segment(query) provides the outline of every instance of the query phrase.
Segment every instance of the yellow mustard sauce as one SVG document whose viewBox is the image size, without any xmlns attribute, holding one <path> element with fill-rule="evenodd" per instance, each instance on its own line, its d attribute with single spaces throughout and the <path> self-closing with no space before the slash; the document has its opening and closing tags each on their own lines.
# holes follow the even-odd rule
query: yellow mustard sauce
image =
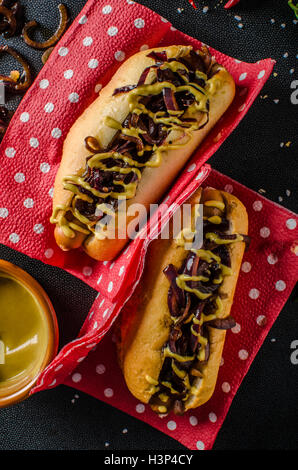
<svg viewBox="0 0 298 470">
<path fill-rule="evenodd" d="M 176 376 L 180 378 L 184 385 L 184 396 L 182 399 L 183 403 L 189 398 L 190 394 L 197 395 L 199 392 L 190 382 L 188 373 L 178 367 L 177 363 L 192 361 L 196 359 L 200 362 L 205 360 L 205 350 L 208 343 L 208 339 L 200 334 L 200 330 L 196 331 L 194 327 L 197 323 L 201 327 L 206 321 L 210 321 L 220 317 L 223 309 L 223 305 L 219 292 L 214 298 L 214 294 L 205 293 L 195 288 L 191 288 L 187 283 L 194 281 L 209 282 L 208 276 L 197 275 L 179 274 L 176 278 L 177 286 L 181 289 L 197 296 L 201 301 L 211 297 L 214 304 L 214 309 L 212 313 L 208 315 L 202 313 L 199 319 L 192 314 L 182 324 L 191 323 L 190 328 L 191 333 L 197 337 L 200 346 L 195 356 L 183 356 L 172 352 L 168 345 L 162 350 L 163 360 L 167 357 L 172 358 L 171 367 Z M 211 250 L 199 249 L 191 249 L 201 259 L 209 263 L 213 261 L 217 262 L 220 268 L 220 273 L 217 278 L 213 279 L 213 283 L 221 285 L 224 281 L 224 277 L 232 274 L 232 269 L 222 264 L 220 257 L 214 254 Z M 226 240 L 222 239 L 213 232 L 209 232 L 203 236 L 219 245 L 224 244 L 228 245 L 232 243 L 243 241 L 243 236 L 237 234 L 236 238 L 232 240 Z M 194 234 L 193 229 L 184 229 L 179 235 L 176 240 L 177 246 L 184 246 Z M 170 396 L 179 393 L 170 382 L 162 381 L 161 384 L 169 390 L 169 395 L 163 393 L 159 395 L 159 399 L 165 402 L 170 401 Z M 225 202 L 209 200 L 204 202 L 204 206 L 218 208 L 223 214 L 225 211 Z M 222 216 L 213 216 L 209 217 L 203 218 L 216 225 L 222 222 Z M 172 317 L 173 324 L 180 320 Z"/>
<path fill-rule="evenodd" d="M 14 383 L 35 375 L 39 371 L 45 356 L 48 344 L 48 326 L 40 307 L 30 291 L 23 285 L 15 279 L 5 274 L 0 274 L 0 396 L 1 394 L 1 389 L 12 386 Z"/>
<path fill-rule="evenodd" d="M 152 156 L 145 162 L 141 163 L 125 155 L 114 152 L 96 154 L 87 160 L 88 167 L 108 171 L 112 171 L 122 174 L 133 172 L 137 175 L 137 180 L 132 183 L 126 184 L 122 181 L 112 181 L 117 185 L 122 185 L 124 191 L 120 192 L 114 191 L 100 192 L 93 188 L 82 177 L 75 175 L 69 175 L 63 178 L 63 187 L 74 194 L 70 205 L 54 207 L 50 223 L 58 224 L 67 238 L 75 238 L 75 230 L 87 234 L 92 233 L 96 235 L 99 227 L 103 229 L 101 224 L 91 221 L 77 210 L 74 206 L 78 198 L 91 203 L 92 199 L 81 192 L 80 188 L 87 190 L 95 196 L 105 199 L 109 197 L 116 199 L 122 197 L 129 199 L 134 198 L 141 176 L 141 172 L 138 168 L 161 166 L 162 154 L 170 149 L 176 149 L 184 146 L 193 138 L 193 131 L 198 129 L 198 120 L 194 123 L 189 122 L 187 127 L 179 118 L 183 115 L 193 116 L 208 112 L 209 96 L 215 92 L 217 87 L 216 80 L 213 85 L 204 73 L 197 71 L 196 76 L 204 80 L 206 88 L 203 88 L 196 83 L 189 82 L 183 73 L 179 73 L 179 70 L 188 72 L 187 66 L 178 61 L 172 61 L 161 64 L 162 69 L 170 69 L 184 79 L 185 85 L 176 86 L 170 82 L 166 81 L 139 85 L 135 88 L 127 92 L 130 112 L 132 114 L 147 114 L 157 124 L 164 124 L 168 134 L 164 143 L 158 146 L 146 144 L 143 150 L 138 152 L 138 156 L 142 156 L 146 150 L 152 152 Z M 165 88 L 169 88 L 175 93 L 186 91 L 190 93 L 195 97 L 195 101 L 186 110 L 176 110 L 168 111 L 168 117 L 164 111 L 151 112 L 140 100 L 144 97 L 150 95 L 159 95 Z M 107 126 L 121 132 L 122 134 L 139 139 L 144 131 L 137 127 L 125 127 L 112 117 L 107 116 L 104 122 Z M 116 165 L 109 169 L 103 161 L 108 158 L 117 159 L 129 164 L 130 168 L 123 168 Z M 181 136 L 175 140 L 171 140 L 172 131 L 180 132 Z M 104 214 L 108 214 L 105 203 L 95 208 L 101 210 Z M 79 221 L 78 225 L 75 220 Z"/>
</svg>

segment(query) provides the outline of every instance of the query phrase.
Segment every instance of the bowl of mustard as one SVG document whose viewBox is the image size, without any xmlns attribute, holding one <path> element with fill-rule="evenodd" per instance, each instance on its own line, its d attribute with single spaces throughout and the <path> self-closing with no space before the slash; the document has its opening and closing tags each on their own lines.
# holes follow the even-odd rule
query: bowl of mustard
<svg viewBox="0 0 298 470">
<path fill-rule="evenodd" d="M 0 408 L 5 407 L 23 400 L 29 396 L 31 390 L 40 374 L 57 354 L 59 335 L 56 314 L 49 298 L 44 290 L 35 279 L 22 269 L 4 260 L 0 260 Z"/>
</svg>

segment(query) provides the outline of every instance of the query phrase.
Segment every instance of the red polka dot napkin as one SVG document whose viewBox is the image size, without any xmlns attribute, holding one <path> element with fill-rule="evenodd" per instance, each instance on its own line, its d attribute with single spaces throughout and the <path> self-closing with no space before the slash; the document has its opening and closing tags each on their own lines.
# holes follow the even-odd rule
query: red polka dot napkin
<svg viewBox="0 0 298 470">
<path fill-rule="evenodd" d="M 112 263 L 99 263 L 89 258 L 83 251 L 63 252 L 57 247 L 53 235 L 53 226 L 48 222 L 51 215 L 53 184 L 61 157 L 63 141 L 72 124 L 110 78 L 122 61 L 137 51 L 159 45 L 190 44 L 199 49 L 200 42 L 178 31 L 166 20 L 150 10 L 131 1 L 123 0 L 90 0 L 56 47 L 32 86 L 23 99 L 11 122 L 0 148 L 1 165 L 0 170 L 1 189 L 0 198 L 0 221 L 1 225 L 0 242 L 43 262 L 63 268 L 105 295 L 112 301 L 118 297 L 129 270 L 124 268 L 120 279 L 118 274 L 126 258 L 123 254 Z M 213 130 L 193 158 L 179 181 L 186 187 L 202 165 L 216 150 L 243 118 L 272 71 L 273 63 L 271 59 L 262 60 L 255 64 L 243 63 L 210 48 L 218 61 L 227 67 L 237 83 L 237 95 L 230 109 Z"/>
<path fill-rule="evenodd" d="M 101 263 L 92 260 L 81 251 L 65 253 L 56 246 L 53 235 L 53 226 L 49 223 L 52 207 L 53 184 L 61 156 L 63 141 L 72 124 L 110 78 L 123 60 L 138 51 L 159 45 L 190 44 L 199 49 L 201 42 L 176 30 L 163 18 L 148 9 L 129 0 L 90 0 L 55 48 L 46 64 L 23 99 L 11 122 L 0 147 L 0 176 L 1 182 L 0 205 L 0 242 L 43 262 L 60 267 L 81 279 L 98 291 L 98 296 L 83 325 L 79 336 L 65 346 L 39 379 L 35 391 L 54 386 L 66 380 L 67 375 L 80 364 L 86 373 L 75 372 L 84 376 L 85 380 L 70 383 L 83 387 L 100 398 L 109 398 L 114 405 L 121 407 L 118 390 L 113 381 L 106 385 L 98 379 L 109 380 L 109 374 L 93 374 L 93 368 L 87 374 L 89 360 L 95 357 L 94 348 L 110 329 L 120 310 L 129 300 L 141 275 L 146 251 L 150 238 L 136 238 L 113 262 Z M 210 171 L 209 165 L 202 166 L 219 147 L 243 118 L 272 71 L 274 63 L 271 59 L 261 60 L 254 64 L 241 62 L 210 48 L 212 53 L 232 74 L 237 86 L 236 97 L 228 112 L 221 119 L 200 147 L 165 197 L 168 207 L 163 213 L 161 209 L 148 225 L 154 235 L 161 229 L 161 221 L 173 212 L 172 204 L 181 205 L 206 177 Z M 281 277 L 275 280 L 277 287 L 270 296 L 273 306 L 268 315 L 267 326 L 260 331 L 266 332 L 288 295 L 293 282 L 290 277 L 290 270 L 285 268 L 288 254 L 278 245 L 272 245 L 276 232 L 285 239 L 282 246 L 291 241 L 294 231 L 294 218 L 287 212 L 260 198 L 256 202 L 256 207 L 263 207 L 253 212 L 262 226 L 250 230 L 256 230 L 272 263 L 265 266 L 277 271 Z M 247 301 L 264 314 L 262 299 L 263 295 L 260 285 L 251 285 Z M 215 429 L 222 421 L 230 399 L 240 382 L 234 382 L 228 374 L 225 382 L 231 387 L 231 392 L 222 403 L 225 408 L 217 410 Z M 137 412 L 132 398 L 127 398 L 127 411 L 145 418 L 158 428 L 161 419 Z M 174 420 L 164 420 L 161 429 L 181 439 L 181 429 Z M 194 416 L 189 428 L 185 427 L 185 445 L 191 447 L 210 446 L 212 439 L 204 439 L 203 444 L 194 444 L 193 440 L 187 441 L 186 436 L 193 433 Z M 280 212 L 290 227 L 284 234 L 275 228 L 280 222 Z M 253 356 L 248 344 L 243 350 L 242 356 L 248 355 L 242 364 L 247 365 Z M 251 251 L 245 269 L 252 268 L 257 252 Z M 107 337 L 98 348 L 97 355 L 104 343 L 108 349 L 113 347 Z M 251 193 L 243 188 L 244 203 Z M 265 216 L 271 214 L 270 225 Z M 209 178 L 215 178 L 213 170 Z M 188 417 L 182 419 L 188 424 Z M 138 410 L 144 409 L 139 405 Z"/>
<path fill-rule="evenodd" d="M 172 413 L 162 418 L 153 413 L 149 406 L 141 403 L 131 395 L 126 386 L 117 362 L 116 347 L 113 335 L 113 328 L 96 347 L 93 343 L 91 352 L 82 364 L 78 364 L 70 376 L 65 379 L 64 383 L 89 394 L 149 424 L 177 440 L 190 449 L 196 450 L 211 449 L 233 399 L 255 356 L 293 288 L 298 277 L 298 259 L 297 255 L 298 239 L 297 215 L 288 211 L 218 172 L 212 170 L 203 184 L 234 193 L 246 206 L 249 218 L 249 234 L 252 240 L 249 249 L 244 255 L 231 314 L 236 321 L 236 326 L 227 333 L 217 384 L 213 396 L 206 404 L 181 416 L 176 416 Z M 91 310 L 91 321 L 95 322 L 95 316 L 106 307 L 104 298 L 99 295 Z M 136 299 L 127 303 L 124 309 L 134 310 Z M 270 363 L 264 374 L 269 373 Z"/>
</svg>

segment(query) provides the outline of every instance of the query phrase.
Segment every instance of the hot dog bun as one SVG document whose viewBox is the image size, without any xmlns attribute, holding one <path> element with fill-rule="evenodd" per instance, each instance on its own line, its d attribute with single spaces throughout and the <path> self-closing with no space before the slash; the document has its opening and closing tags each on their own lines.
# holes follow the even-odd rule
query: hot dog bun
<svg viewBox="0 0 298 470">
<path fill-rule="evenodd" d="M 56 214 L 54 220 L 56 224 L 55 233 L 56 242 L 64 251 L 81 246 L 93 258 L 100 260 L 111 260 L 117 255 L 128 241 L 128 237 L 118 238 L 110 239 L 99 239 L 94 234 L 78 230 L 72 230 L 71 236 L 64 230 L 60 220 L 66 215 L 64 211 L 56 208 L 70 206 L 74 195 L 71 191 L 64 189 L 63 178 L 68 175 L 82 175 L 86 167 L 86 159 L 90 154 L 85 145 L 85 136 L 93 136 L 98 140 L 103 148 L 107 148 L 117 131 L 106 124 L 107 117 L 123 122 L 130 111 L 128 93 L 122 93 L 112 96 L 115 89 L 137 83 L 143 71 L 149 66 L 154 65 L 154 59 L 147 56 L 151 51 L 158 52 L 166 51 L 168 59 L 187 56 L 192 49 L 191 46 L 171 46 L 164 48 L 157 48 L 140 52 L 134 55 L 122 64 L 111 80 L 100 92 L 98 97 L 83 113 L 73 125 L 65 139 L 60 167 L 57 173 L 54 187 L 53 204 Z M 142 172 L 142 177 L 138 185 L 135 196 L 127 201 L 128 208 L 131 204 L 140 203 L 148 209 L 149 205 L 158 201 L 162 196 L 183 167 L 193 152 L 226 110 L 234 98 L 235 86 L 233 79 L 226 69 L 218 65 L 217 73 L 207 81 L 210 92 L 209 100 L 210 102 L 209 121 L 202 129 L 193 132 L 192 138 L 187 144 L 180 148 L 166 150 L 163 154 L 161 163 L 157 168 L 145 167 Z M 198 121 L 206 119 L 200 112 L 196 117 Z M 127 218 L 127 224 L 136 217 L 136 213 Z M 80 222 L 75 221 L 76 225 L 83 226 Z M 171 135 L 171 139 L 175 141 L 175 135 Z"/>
<path fill-rule="evenodd" d="M 137 307 L 132 316 L 131 311 L 122 315 L 119 322 L 119 335 L 118 350 L 119 360 L 127 386 L 133 395 L 139 400 L 145 403 L 149 402 L 153 395 L 154 388 L 151 384 L 157 384 L 164 359 L 162 351 L 169 337 L 170 327 L 173 322 L 168 305 L 168 295 L 170 284 L 163 272 L 167 265 L 172 264 L 179 270 L 186 256 L 186 251 L 173 240 L 158 239 L 153 241 L 150 246 L 147 255 L 143 277 L 136 290 L 134 296 Z M 202 365 L 200 369 L 202 376 L 195 379 L 192 385 L 192 392 L 185 403 L 184 411 L 201 405 L 210 399 L 214 390 L 226 335 L 226 331 L 208 327 L 210 354 L 207 363 Z M 189 200 L 192 205 L 207 201 L 224 201 L 226 208 L 226 214 L 230 222 L 230 233 L 240 233 L 246 235 L 248 230 L 248 222 L 246 210 L 242 203 L 233 195 L 207 187 L 203 192 L 200 188 Z M 224 318 L 229 317 L 245 245 L 243 241 L 229 244 L 231 264 L 231 274 L 224 276 L 223 281 L 218 291 L 221 298 L 222 310 L 217 318 Z"/>
</svg>

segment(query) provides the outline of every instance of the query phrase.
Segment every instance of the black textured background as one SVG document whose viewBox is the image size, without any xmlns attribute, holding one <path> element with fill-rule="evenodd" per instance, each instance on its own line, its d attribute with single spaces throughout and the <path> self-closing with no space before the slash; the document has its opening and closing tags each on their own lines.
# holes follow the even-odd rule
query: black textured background
<svg viewBox="0 0 298 470">
<path fill-rule="evenodd" d="M 265 191 L 265 196 L 297 212 L 297 105 L 290 104 L 291 84 L 297 77 L 297 40 L 298 24 L 286 0 L 242 0 L 238 6 L 228 11 L 222 9 L 225 1 L 209 0 L 197 0 L 198 9 L 194 10 L 186 0 L 139 0 L 168 19 L 175 27 L 238 59 L 254 62 L 262 58 L 271 57 L 277 61 L 274 71 L 277 75 L 272 75 L 245 118 L 209 162 L 212 166 L 256 191 Z M 0 411 L 0 450 L 37 449 L 98 449 L 121 450 L 139 449 L 164 450 L 184 450 L 183 446 L 149 426 L 87 395 L 65 386 L 60 386 L 55 389 L 39 393 L 22 403 Z M 215 442 L 214 449 L 298 449 L 297 412 L 298 365 L 291 363 L 291 342 L 298 339 L 297 293 L 293 293 L 270 332 L 240 388 Z M 36 278 L 45 288 L 52 300 L 57 313 L 61 335 L 61 344 L 75 337 L 95 297 L 95 292 L 80 281 L 57 268 L 46 266 L 0 244 L 0 257 L 20 265 Z M 57 25 L 59 0 L 23 0 L 27 20 L 35 19 L 48 28 L 48 37 Z M 8 43 L 22 53 L 31 63 L 36 73 L 42 65 L 41 53 L 26 46 L 20 38 L 4 39 L 0 37 L 0 44 Z M 85 4 L 84 0 L 65 0 L 73 20 Z M 0 73 L 8 71 L 9 63 L 1 59 Z M 14 109 L 18 101 L 12 100 L 8 105 Z M 203 10 L 207 5 L 210 9 L 204 14 Z M 291 142 L 289 147 L 280 144 Z M 69 296 L 69 288 L 74 295 Z"/>
</svg>

